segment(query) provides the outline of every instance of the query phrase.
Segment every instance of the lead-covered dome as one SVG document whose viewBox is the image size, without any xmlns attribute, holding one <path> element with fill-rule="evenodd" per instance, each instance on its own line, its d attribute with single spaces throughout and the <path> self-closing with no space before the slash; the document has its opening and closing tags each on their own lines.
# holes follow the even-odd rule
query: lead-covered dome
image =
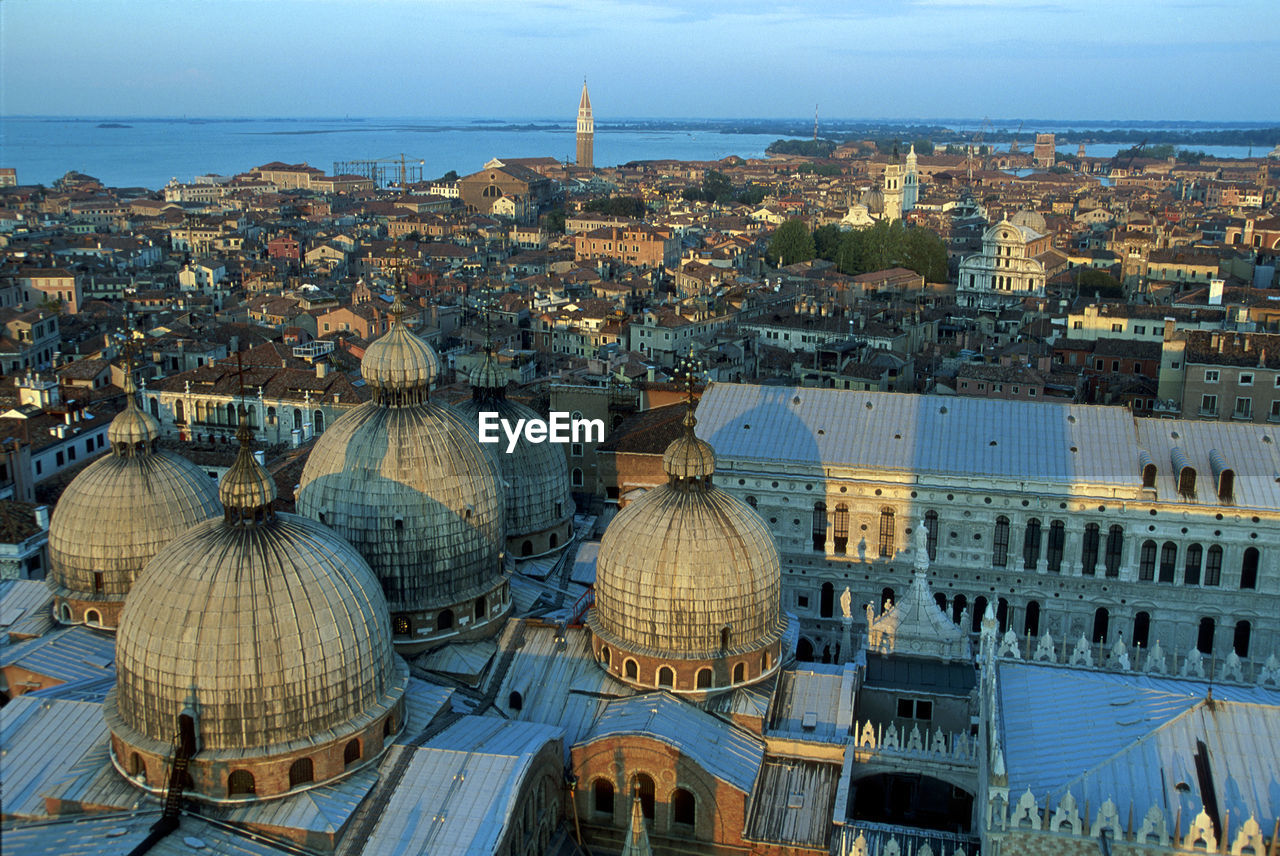
<svg viewBox="0 0 1280 856">
<path fill-rule="evenodd" d="M 200 468 L 180 455 L 156 448 L 161 429 L 156 420 L 136 407 L 133 377 L 125 377 L 126 407 L 107 427 L 111 452 L 85 468 L 65 489 L 54 510 L 49 529 L 50 571 L 48 581 L 55 597 L 54 616 L 63 623 L 85 623 L 114 630 L 126 597 L 143 567 L 164 545 L 196 524 L 220 512 L 216 483 Z"/>
<path fill-rule="evenodd" d="M 598 553 L 594 609 L 589 620 L 598 659 L 613 673 L 632 684 L 669 687 L 676 691 L 702 691 L 747 683 L 769 673 L 777 664 L 781 634 L 779 552 L 765 523 L 750 506 L 713 486 L 714 450 L 694 434 L 695 419 L 687 415 L 683 434 L 669 446 L 663 460 L 669 483 L 652 490 L 619 512 L 607 528 Z"/>
<path fill-rule="evenodd" d="M 389 332 L 369 345 L 361 362 L 361 375 L 377 397 L 396 398 L 419 390 L 424 397 L 431 384 L 435 382 L 440 370 L 439 358 L 428 344 L 413 334 L 400 320 L 404 311 L 403 297 L 397 294 L 392 306 L 393 323 Z"/>
<path fill-rule="evenodd" d="M 332 531 L 310 519 L 271 511 L 271 477 L 253 458 L 244 427 L 241 452 L 223 481 L 224 515 L 197 525 L 168 545 L 148 565 L 122 613 L 116 648 L 117 685 L 103 707 L 118 766 L 150 788 L 162 787 L 175 740 L 189 740 L 191 786 L 197 796 L 212 800 L 270 796 L 293 787 L 331 779 L 376 757 L 401 726 L 408 667 L 393 653 L 387 606 L 376 578 L 359 554 Z"/>
<path fill-rule="evenodd" d="M 297 502 L 299 512 L 334 529 L 356 547 L 379 579 L 392 613 L 395 642 L 402 652 L 414 653 L 441 639 L 496 633 L 510 605 L 501 559 L 504 530 L 504 499 L 497 467 L 477 441 L 476 428 L 447 406 L 428 400 L 429 372 L 404 371 L 405 385 L 384 380 L 391 374 L 386 365 L 433 364 L 437 360 L 429 346 L 406 329 L 397 310 L 391 330 L 375 346 L 389 339 L 388 347 L 367 352 L 362 372 L 372 352 L 379 367 L 369 378 L 374 398 L 342 415 L 315 443 L 300 480 Z"/>
<path fill-rule="evenodd" d="M 574 508 L 567 462 L 561 446 L 546 443 L 531 444 L 522 436 L 513 450 L 508 453 L 506 442 L 483 446 L 498 467 L 505 493 L 506 551 L 516 557 L 534 557 L 562 549 L 571 541 Z M 470 423 L 478 428 L 481 413 L 490 412 L 514 425 L 520 420 L 540 419 L 533 410 L 506 397 L 505 383 L 494 361 L 492 352 L 487 350 L 485 358 L 471 376 L 472 397 L 454 407 Z"/>
</svg>

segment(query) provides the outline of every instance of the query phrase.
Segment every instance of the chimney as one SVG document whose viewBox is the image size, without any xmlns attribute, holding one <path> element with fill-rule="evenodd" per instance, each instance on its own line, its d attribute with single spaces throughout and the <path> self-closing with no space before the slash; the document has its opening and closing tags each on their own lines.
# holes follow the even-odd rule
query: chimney
<svg viewBox="0 0 1280 856">
<path fill-rule="evenodd" d="M 315 373 L 317 379 L 324 379 L 327 374 L 327 361 L 320 359 L 315 364 Z"/>
<path fill-rule="evenodd" d="M 34 514 L 36 525 L 42 530 L 46 530 L 49 528 L 50 514 L 48 506 L 44 505 L 39 505 L 34 510 Z"/>
<path fill-rule="evenodd" d="M 1221 306 L 1223 301 L 1224 281 L 1219 278 L 1215 278 L 1210 281 L 1208 304 L 1212 306 Z"/>
</svg>

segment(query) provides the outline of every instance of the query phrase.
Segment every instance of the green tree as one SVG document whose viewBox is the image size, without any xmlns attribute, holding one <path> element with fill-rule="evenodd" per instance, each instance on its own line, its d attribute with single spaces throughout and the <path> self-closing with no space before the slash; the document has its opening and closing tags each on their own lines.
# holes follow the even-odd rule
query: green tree
<svg viewBox="0 0 1280 856">
<path fill-rule="evenodd" d="M 917 155 L 929 156 L 934 154 L 935 147 L 933 142 L 927 138 L 920 138 L 912 141 Z"/>
<path fill-rule="evenodd" d="M 724 203 L 732 200 L 734 193 L 733 186 L 727 176 L 716 170 L 708 170 L 704 177 L 702 185 L 703 197 L 705 201 L 717 203 Z"/>
<path fill-rule="evenodd" d="M 835 262 L 843 235 L 837 226 L 833 224 L 829 224 L 820 227 L 812 233 L 816 257 Z"/>
<path fill-rule="evenodd" d="M 563 233 L 565 229 L 566 212 L 563 206 L 552 209 L 546 212 L 541 218 L 543 226 L 548 232 L 559 233 Z"/>
<path fill-rule="evenodd" d="M 769 192 L 767 188 L 754 184 L 748 184 L 737 194 L 736 201 L 742 204 L 752 206 L 761 204 Z"/>
<path fill-rule="evenodd" d="M 585 211 L 607 214 L 605 215 L 642 219 L 646 213 L 646 208 L 642 199 L 637 197 L 607 197 L 589 201 L 583 207 Z"/>
<path fill-rule="evenodd" d="M 1086 267 L 1077 268 L 1076 281 L 1077 289 L 1080 296 L 1092 298 L 1095 294 L 1100 297 L 1121 299 L 1125 298 L 1125 291 L 1121 283 L 1107 271 Z"/>
<path fill-rule="evenodd" d="M 771 239 L 766 257 L 767 263 L 776 266 L 807 261 L 815 257 L 815 249 L 813 237 L 804 222 L 798 219 L 787 221 L 778 227 Z"/>
</svg>

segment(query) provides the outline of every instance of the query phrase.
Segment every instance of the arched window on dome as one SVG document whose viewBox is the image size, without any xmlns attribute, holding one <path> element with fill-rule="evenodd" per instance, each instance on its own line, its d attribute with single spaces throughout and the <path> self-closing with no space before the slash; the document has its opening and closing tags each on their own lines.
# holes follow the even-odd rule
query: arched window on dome
<svg viewBox="0 0 1280 856">
<path fill-rule="evenodd" d="M 689 791 L 678 787 L 673 793 L 671 799 L 671 818 L 673 827 L 679 831 L 683 831 L 687 834 L 692 832 L 696 822 L 696 802 L 693 794 Z"/>
<path fill-rule="evenodd" d="M 104 591 L 105 585 L 105 578 L 103 572 L 95 571 L 93 574 L 93 585 L 95 594 L 100 594 Z"/>
<path fill-rule="evenodd" d="M 633 659 L 629 658 L 624 661 L 624 675 L 626 678 L 635 680 L 638 679 L 638 663 Z"/>
<path fill-rule="evenodd" d="M 655 788 L 653 779 L 645 773 L 638 773 L 633 780 L 634 790 L 638 790 L 641 803 L 642 813 L 645 818 L 652 821 L 654 817 Z"/>
<path fill-rule="evenodd" d="M 400 636 L 408 636 L 411 632 L 411 625 L 408 617 L 404 615 L 393 616 L 393 635 Z"/>
<path fill-rule="evenodd" d="M 549 536 L 548 543 L 548 549 L 555 549 L 558 545 L 558 537 L 557 533 L 552 532 Z"/>
<path fill-rule="evenodd" d="M 696 675 L 696 688 L 701 689 L 707 689 L 712 687 L 712 670 L 708 667 L 704 667 L 699 669 Z"/>
<path fill-rule="evenodd" d="M 657 684 L 659 687 L 670 688 L 674 688 L 675 675 L 674 670 L 668 666 L 663 666 L 659 668 L 657 675 Z"/>
<path fill-rule="evenodd" d="M 70 605 L 65 602 L 61 606 L 61 619 L 63 623 L 71 623 L 73 620 L 73 614 Z"/>
<path fill-rule="evenodd" d="M 607 645 L 600 647 L 600 660 L 607 668 L 610 664 L 611 660 L 611 653 L 609 647 Z"/>
<path fill-rule="evenodd" d="M 131 776 L 135 777 L 145 775 L 145 766 L 140 756 L 137 752 L 131 752 L 128 769 Z"/>
<path fill-rule="evenodd" d="M 723 651 L 727 651 L 731 646 L 732 637 L 731 628 L 726 625 L 720 629 L 720 649 Z"/>
<path fill-rule="evenodd" d="M 603 778 L 598 778 L 593 783 L 592 788 L 593 800 L 592 809 L 596 814 L 613 816 L 614 810 L 614 787 L 612 782 Z"/>
<path fill-rule="evenodd" d="M 526 540 L 522 543 L 521 550 L 521 556 L 524 557 L 531 556 L 533 552 L 532 540 Z"/>
<path fill-rule="evenodd" d="M 486 606 L 486 598 L 482 596 L 475 600 L 475 617 L 478 621 L 484 619 L 487 613 Z"/>
<path fill-rule="evenodd" d="M 247 770 L 240 769 L 232 771 L 228 778 L 227 795 L 232 798 L 239 796 L 252 795 L 256 793 L 256 787 L 255 778 L 251 772 Z"/>
<path fill-rule="evenodd" d="M 769 650 L 762 653 L 762 672 L 767 672 L 771 667 L 771 656 Z"/>
<path fill-rule="evenodd" d="M 101 617 L 99 611 L 90 609 L 85 612 L 85 623 L 94 626 L 101 626 Z"/>
<path fill-rule="evenodd" d="M 733 674 L 733 683 L 738 684 L 743 683 L 745 679 L 745 663 L 741 661 L 734 665 Z"/>
<path fill-rule="evenodd" d="M 451 629 L 454 624 L 454 615 L 451 609 L 444 609 L 436 616 L 436 630 L 441 631 Z"/>
<path fill-rule="evenodd" d="M 289 786 L 291 789 L 314 781 L 314 772 L 312 760 L 309 758 L 300 758 L 293 762 L 289 770 Z"/>
<path fill-rule="evenodd" d="M 513 711 L 520 712 L 523 708 L 523 698 L 521 692 L 513 690 L 509 695 L 508 700 L 508 708 Z"/>
<path fill-rule="evenodd" d="M 383 734 L 384 738 L 393 735 L 396 730 L 396 722 L 395 715 L 391 714 L 385 718 L 383 728 Z"/>
</svg>

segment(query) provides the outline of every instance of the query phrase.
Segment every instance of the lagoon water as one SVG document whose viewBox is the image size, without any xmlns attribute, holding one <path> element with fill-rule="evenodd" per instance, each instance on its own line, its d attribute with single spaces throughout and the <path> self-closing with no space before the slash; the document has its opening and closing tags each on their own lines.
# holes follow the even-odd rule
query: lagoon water
<svg viewBox="0 0 1280 856">
<path fill-rule="evenodd" d="M 172 178 L 185 182 L 203 173 L 234 174 L 271 161 L 309 164 L 330 173 L 336 161 L 394 159 L 396 169 L 402 153 L 410 166 L 421 162 L 422 177 L 432 179 L 454 169 L 462 175 L 478 170 L 489 158 L 550 156 L 563 160 L 573 158 L 575 143 L 574 122 L 551 120 L 522 123 L 463 119 L 170 119 L 101 117 L 0 117 L 0 166 L 16 168 L 20 183 L 48 185 L 71 169 L 97 177 L 107 185 L 160 188 Z M 637 160 L 672 158 L 686 160 L 720 159 L 727 156 L 760 157 L 778 134 L 727 133 L 714 128 L 677 130 L 643 127 L 640 122 L 617 128 L 597 122 L 594 152 L 596 165 L 612 165 Z M 1220 157 L 1247 157 L 1250 149 L 1240 146 L 1190 146 Z M 1087 155 L 1107 157 L 1130 144 L 1102 143 L 1087 146 Z M 1077 147 L 1063 144 L 1060 151 L 1074 153 Z M 1024 151 L 1033 137 L 1025 136 Z M 1255 157 L 1267 153 L 1255 148 Z"/>
<path fill-rule="evenodd" d="M 433 179 L 453 169 L 462 175 L 479 170 L 489 158 L 550 156 L 564 161 L 575 156 L 575 130 L 572 122 L 491 123 L 463 120 L 296 119 L 208 120 L 158 119 L 6 117 L 0 119 L 0 166 L 16 167 L 20 183 L 48 185 L 71 169 L 92 175 L 110 186 L 161 187 L 173 177 L 185 182 L 202 173 L 235 174 L 272 161 L 309 164 L 330 173 L 336 161 L 394 158 L 396 170 L 402 153 L 409 165 L 421 164 L 423 178 Z M 596 165 L 610 165 L 645 159 L 717 159 L 732 155 L 759 158 L 778 135 L 639 129 L 613 130 L 597 126 L 594 150 Z"/>
</svg>

